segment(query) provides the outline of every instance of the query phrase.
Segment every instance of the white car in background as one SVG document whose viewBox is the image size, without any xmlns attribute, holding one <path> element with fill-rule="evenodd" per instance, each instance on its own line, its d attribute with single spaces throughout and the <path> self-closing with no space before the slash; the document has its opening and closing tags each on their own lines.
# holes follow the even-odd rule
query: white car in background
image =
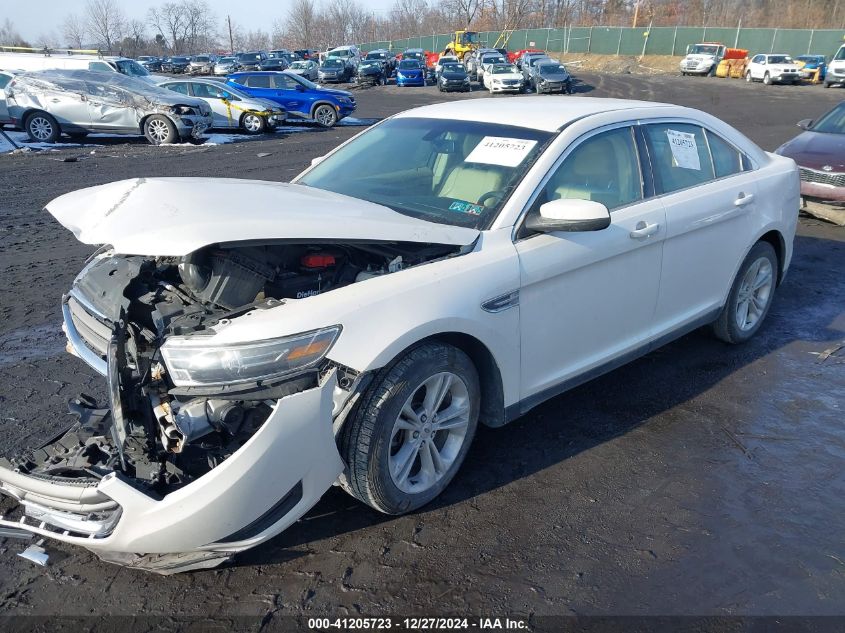
<svg viewBox="0 0 845 633">
<path fill-rule="evenodd" d="M 162 88 L 201 99 L 211 107 L 213 121 L 211 127 L 219 129 L 241 129 L 250 134 L 258 134 L 283 124 L 286 119 L 286 111 L 275 102 L 251 96 L 230 85 L 211 79 L 181 79 L 175 78 L 158 84 Z"/>
<path fill-rule="evenodd" d="M 775 83 L 799 83 L 801 79 L 801 70 L 789 55 L 783 54 L 759 54 L 754 56 L 748 64 L 745 76 L 747 82 L 760 81 L 767 85 Z"/>
<path fill-rule="evenodd" d="M 524 79 L 522 74 L 513 64 L 493 64 L 487 68 L 483 75 L 483 84 L 485 88 L 489 90 L 491 94 L 499 92 L 507 92 L 518 93 L 522 91 L 524 86 Z"/>
<path fill-rule="evenodd" d="M 790 263 L 799 205 L 799 176 L 794 161 L 765 152 L 733 128 L 705 112 L 666 104 L 597 98 L 547 99 L 519 98 L 458 101 L 417 108 L 383 120 L 314 162 L 290 184 L 220 178 L 134 178 L 68 193 L 48 203 L 47 210 L 85 244 L 105 244 L 79 274 L 61 306 L 70 349 L 106 378 L 112 413 L 78 401 L 79 424 L 38 451 L 0 462 L 0 492 L 18 500 L 21 510 L 0 520 L 6 534 L 18 531 L 80 545 L 109 561 L 164 573 L 213 566 L 278 534 L 299 519 L 336 482 L 361 502 L 389 515 L 411 512 L 438 497 L 463 463 L 479 423 L 498 428 L 534 406 L 706 324 L 728 343 L 742 343 L 758 333 Z"/>
</svg>

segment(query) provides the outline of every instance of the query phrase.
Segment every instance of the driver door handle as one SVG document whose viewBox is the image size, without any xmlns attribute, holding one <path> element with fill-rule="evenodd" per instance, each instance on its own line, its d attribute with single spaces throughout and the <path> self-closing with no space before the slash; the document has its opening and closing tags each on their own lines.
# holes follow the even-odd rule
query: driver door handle
<svg viewBox="0 0 845 633">
<path fill-rule="evenodd" d="M 639 221 L 636 226 L 635 229 L 630 232 L 629 236 L 633 239 L 642 239 L 647 238 L 657 233 L 660 227 L 659 223 L 649 224 L 643 221 Z"/>
<path fill-rule="evenodd" d="M 737 198 L 734 202 L 734 206 L 739 207 L 743 207 L 751 203 L 754 199 L 754 194 L 746 194 L 741 191 Z"/>
</svg>

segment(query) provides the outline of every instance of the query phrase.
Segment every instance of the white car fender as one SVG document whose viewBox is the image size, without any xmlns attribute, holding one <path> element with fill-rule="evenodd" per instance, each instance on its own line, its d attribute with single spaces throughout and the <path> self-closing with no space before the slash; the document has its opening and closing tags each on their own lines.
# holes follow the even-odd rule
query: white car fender
<svg viewBox="0 0 845 633">
<path fill-rule="evenodd" d="M 328 355 L 328 359 L 361 372 L 375 370 L 386 365 L 403 351 L 425 338 L 444 333 L 458 333 L 472 336 L 489 350 L 501 373 L 506 406 L 519 400 L 519 320 L 517 299 L 512 307 L 496 312 L 485 311 L 481 306 L 486 302 L 519 289 L 519 264 L 509 230 L 483 232 L 473 252 L 444 259 L 372 278 L 305 299 L 290 300 L 275 308 L 250 312 L 219 328 L 209 343 L 232 343 L 273 338 L 340 324 L 343 330 Z"/>
</svg>

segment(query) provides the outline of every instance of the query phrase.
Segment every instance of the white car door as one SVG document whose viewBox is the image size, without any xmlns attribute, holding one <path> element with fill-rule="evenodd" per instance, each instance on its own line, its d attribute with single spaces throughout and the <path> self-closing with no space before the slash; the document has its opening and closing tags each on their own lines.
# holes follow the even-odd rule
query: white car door
<svg viewBox="0 0 845 633">
<path fill-rule="evenodd" d="M 650 196 L 649 184 L 644 182 L 634 130 L 629 124 L 595 133 L 567 151 L 540 187 L 529 213 L 537 213 L 540 205 L 549 200 L 561 198 L 589 199 L 602 203 L 611 210 L 611 226 L 601 231 L 518 235 L 516 246 L 520 262 L 521 395 L 522 399 L 541 398 L 559 389 L 562 384 L 588 376 L 591 370 L 621 357 L 628 351 L 637 349 L 649 339 L 659 288 L 663 236 L 665 232 L 664 208 L 660 200 Z"/>
<path fill-rule="evenodd" d="M 749 70 L 753 79 L 758 79 L 762 80 L 764 74 L 765 68 L 765 56 L 761 55 L 758 55 L 751 59 L 751 62 L 749 66 Z"/>
<path fill-rule="evenodd" d="M 5 87 L 11 80 L 12 76 L 5 73 L 0 73 L 0 126 L 5 122 L 10 120 L 7 107 L 4 91 Z"/>
<path fill-rule="evenodd" d="M 660 292 L 654 319 L 659 334 L 715 317 L 714 313 L 721 308 L 737 270 L 750 244 L 757 191 L 754 172 L 746 170 L 750 163 L 722 137 L 697 125 L 678 122 L 659 122 L 641 126 L 648 144 L 654 175 L 655 188 L 666 209 L 666 227 Z"/>
</svg>

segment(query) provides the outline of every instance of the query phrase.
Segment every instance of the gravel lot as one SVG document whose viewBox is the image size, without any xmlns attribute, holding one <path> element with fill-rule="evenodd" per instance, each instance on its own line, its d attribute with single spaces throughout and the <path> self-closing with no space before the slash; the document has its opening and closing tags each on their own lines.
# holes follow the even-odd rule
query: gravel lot
<svg viewBox="0 0 845 633">
<path fill-rule="evenodd" d="M 248 616 L 265 623 L 285 615 L 331 614 L 516 615 L 531 617 L 556 614 L 721 615 L 845 615 L 845 427 L 845 351 L 819 356 L 845 340 L 845 229 L 802 218 L 792 267 L 761 333 L 745 347 L 725 347 L 703 329 L 606 376 L 548 402 L 502 430 L 481 429 L 462 471 L 442 498 L 416 515 L 383 517 L 334 488 L 302 521 L 274 540 L 241 556 L 233 567 L 164 578 L 105 564 L 84 551 L 50 542 L 51 565 L 42 569 L 16 556 L 22 542 L 0 540 L 0 615 L 90 615 L 134 614 L 216 617 Z M 152 147 L 139 140 L 94 138 L 96 146 L 0 156 L 0 453 L 49 438 L 63 424 L 66 400 L 81 391 L 103 397 L 102 381 L 81 362 L 63 352 L 59 300 L 90 251 L 40 209 L 52 198 L 78 188 L 137 176 L 222 176 L 286 181 L 317 157 L 363 128 L 353 126 L 324 130 L 309 128 L 227 145 Z M 716 79 L 583 75 L 577 94 L 667 101 L 698 107 L 725 119 L 769 151 L 797 133 L 795 121 L 823 113 L 845 94 L 815 86 L 772 86 Z M 465 96 L 390 86 L 357 91 L 359 117 L 376 119 L 418 105 Z"/>
</svg>

